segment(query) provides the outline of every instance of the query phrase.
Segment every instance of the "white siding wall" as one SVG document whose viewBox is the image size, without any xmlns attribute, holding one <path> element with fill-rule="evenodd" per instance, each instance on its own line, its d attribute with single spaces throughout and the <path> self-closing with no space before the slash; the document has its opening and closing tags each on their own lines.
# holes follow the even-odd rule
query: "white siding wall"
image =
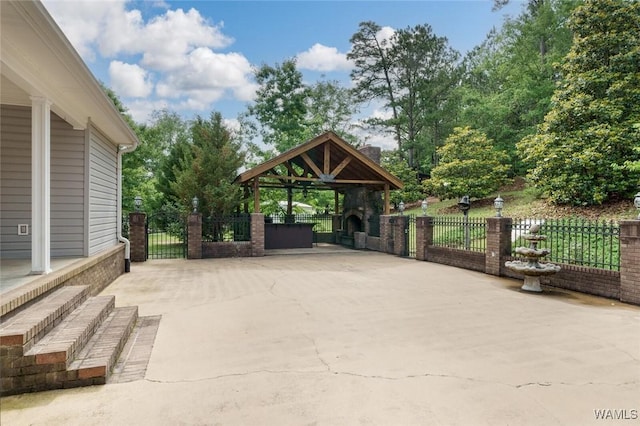
<svg viewBox="0 0 640 426">
<path fill-rule="evenodd" d="M 51 118 L 51 257 L 80 257 L 84 255 L 85 235 L 84 207 L 85 149 L 85 132 L 81 130 L 75 130 L 66 122 L 56 115 L 52 113 Z"/>
<path fill-rule="evenodd" d="M 90 256 L 118 244 L 117 237 L 117 147 L 109 143 L 106 137 L 95 128 L 91 128 L 89 143 L 90 147 L 89 154 L 90 165 L 89 172 L 89 254 Z"/>
<path fill-rule="evenodd" d="M 17 236 L 17 224 L 31 224 L 31 108 L 2 105 L 0 115 L 1 125 L 0 136 L 0 222 L 1 252 L 2 258 L 31 258 L 31 235 Z M 84 132 L 76 130 L 52 112 L 51 119 L 51 257 L 83 256 L 85 239 L 84 222 Z"/>
<path fill-rule="evenodd" d="M 0 224 L 1 258 L 31 258 L 31 236 L 17 236 L 17 224 L 27 224 L 31 227 L 31 109 L 27 107 L 17 107 L 0 105 Z"/>
</svg>

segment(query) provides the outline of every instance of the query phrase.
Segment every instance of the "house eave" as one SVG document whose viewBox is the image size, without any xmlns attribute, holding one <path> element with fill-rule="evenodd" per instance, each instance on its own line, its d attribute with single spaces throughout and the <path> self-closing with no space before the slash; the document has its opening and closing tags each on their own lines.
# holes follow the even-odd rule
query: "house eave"
<svg viewBox="0 0 640 426">
<path fill-rule="evenodd" d="M 51 110 L 77 129 L 84 129 L 91 123 L 98 127 L 117 145 L 136 146 L 138 142 L 137 137 L 121 115 L 79 55 L 44 7 L 39 1 L 7 1 L 1 3 L 1 71 L 3 78 L 8 80 L 19 90 L 7 91 L 2 90 L 1 99 L 2 104 L 31 105 L 30 98 L 34 96 L 45 97 L 53 103 Z"/>
</svg>

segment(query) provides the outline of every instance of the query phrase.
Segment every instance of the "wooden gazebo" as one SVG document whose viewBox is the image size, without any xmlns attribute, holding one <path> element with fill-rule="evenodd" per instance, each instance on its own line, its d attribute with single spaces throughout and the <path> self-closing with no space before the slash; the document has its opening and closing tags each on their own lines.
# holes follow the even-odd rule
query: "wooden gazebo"
<svg viewBox="0 0 640 426">
<path fill-rule="evenodd" d="M 237 176 L 235 182 L 245 187 L 248 192 L 252 187 L 254 199 L 254 213 L 260 213 L 260 188 L 282 188 L 288 190 L 288 201 L 291 206 L 291 194 L 294 189 L 305 190 L 334 190 L 335 212 L 338 208 L 339 194 L 350 187 L 358 186 L 373 191 L 384 191 L 384 214 L 388 215 L 390 211 L 390 190 L 401 189 L 404 185 L 399 179 L 388 172 L 375 162 L 349 144 L 333 132 L 329 131 L 295 147 Z"/>
</svg>

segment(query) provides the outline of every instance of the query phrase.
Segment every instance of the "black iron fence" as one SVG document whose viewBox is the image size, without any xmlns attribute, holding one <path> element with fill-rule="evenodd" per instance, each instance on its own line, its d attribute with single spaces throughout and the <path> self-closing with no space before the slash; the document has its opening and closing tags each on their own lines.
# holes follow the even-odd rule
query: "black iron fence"
<svg viewBox="0 0 640 426">
<path fill-rule="evenodd" d="M 243 213 L 243 214 L 220 216 L 203 217 L 202 230 L 202 242 L 230 242 L 251 241 L 251 218 L 250 214 Z"/>
<path fill-rule="evenodd" d="M 528 233 L 531 226 L 536 225 L 540 227 L 538 234 L 545 235 L 547 239 L 539 242 L 537 248 L 548 248 L 552 252 L 543 259 L 545 261 L 619 271 L 620 267 L 620 255 L 619 225 L 613 221 L 606 221 L 590 220 L 579 218 L 566 218 L 564 219 L 513 219 L 511 234 L 512 238 L 512 255 L 515 255 L 515 249 L 521 246 L 528 247 L 529 243 L 523 236 Z"/>
<path fill-rule="evenodd" d="M 435 246 L 466 250 L 477 252 L 484 252 L 486 248 L 486 218 L 474 218 L 454 216 L 448 217 L 433 217 L 433 245 Z M 415 236 L 414 238 L 414 247 L 415 245 Z"/>
<path fill-rule="evenodd" d="M 416 258 L 416 215 L 408 215 L 407 228 L 405 231 L 407 235 L 406 237 L 407 249 L 406 253 L 409 257 Z"/>
<path fill-rule="evenodd" d="M 146 251 L 148 259 L 162 259 L 185 258 L 187 250 L 187 229 L 185 216 L 175 212 L 166 212 L 162 211 L 148 216 L 147 215 L 145 228 L 146 236 Z"/>
<path fill-rule="evenodd" d="M 270 223 L 314 223 L 313 231 L 316 233 L 332 233 L 332 216 L 329 214 L 295 214 L 291 215 L 281 214 L 271 214 L 265 219 Z"/>
</svg>

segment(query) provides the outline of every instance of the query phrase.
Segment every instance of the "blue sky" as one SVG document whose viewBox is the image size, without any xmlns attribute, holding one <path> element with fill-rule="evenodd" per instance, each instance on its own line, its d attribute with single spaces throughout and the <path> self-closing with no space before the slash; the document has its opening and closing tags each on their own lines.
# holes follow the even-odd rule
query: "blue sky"
<svg viewBox="0 0 640 426">
<path fill-rule="evenodd" d="M 114 90 L 137 122 L 147 122 L 153 110 L 167 108 L 189 119 L 196 114 L 207 116 L 213 111 L 219 111 L 230 123 L 244 110 L 255 92 L 252 70 L 262 64 L 274 65 L 295 56 L 307 83 L 322 78 L 341 81 L 348 86 L 350 65 L 345 58 L 351 47 L 349 41 L 362 21 L 373 21 L 390 33 L 395 29 L 429 23 L 436 35 L 447 37 L 450 46 L 464 54 L 483 41 L 492 27 L 501 27 L 505 15 L 515 16 L 521 12 L 522 1 L 512 0 L 506 8 L 496 12 L 492 11 L 493 0 L 351 1 L 203 1 L 43 0 L 44 4 L 98 79 Z"/>
</svg>

